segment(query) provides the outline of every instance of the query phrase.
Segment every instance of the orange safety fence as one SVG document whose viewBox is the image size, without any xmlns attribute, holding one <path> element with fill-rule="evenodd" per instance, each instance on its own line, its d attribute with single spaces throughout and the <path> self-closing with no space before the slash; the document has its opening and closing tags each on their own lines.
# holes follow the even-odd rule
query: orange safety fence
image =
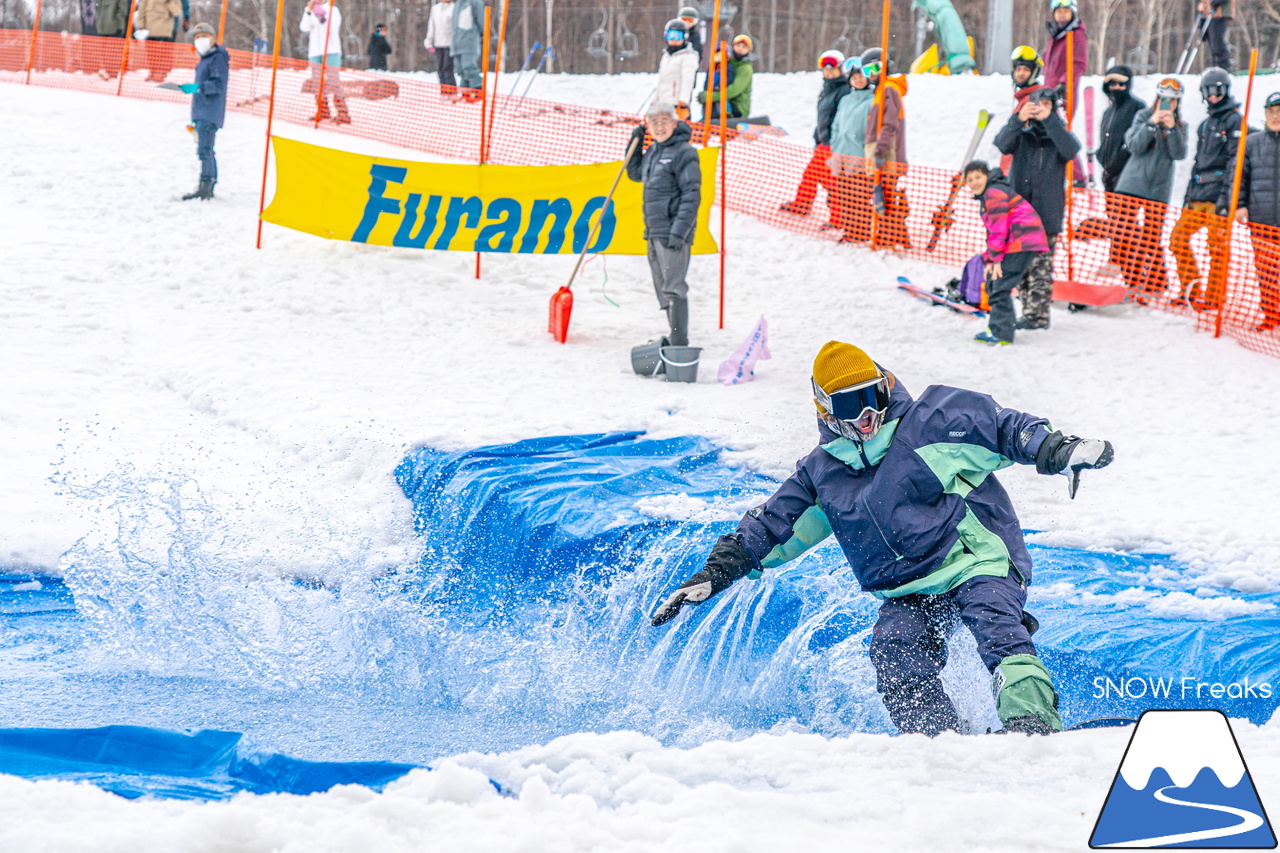
<svg viewBox="0 0 1280 853">
<path fill-rule="evenodd" d="M 1222 217 L 1095 190 L 1075 189 L 1070 209 L 1075 240 L 1067 241 L 1065 224 L 1055 255 L 1056 278 L 1100 285 L 1124 285 L 1141 306 L 1193 317 L 1198 329 L 1227 333 L 1248 348 L 1280 357 L 1280 301 L 1280 229 L 1255 224 L 1228 226 Z M 956 184 L 957 174 L 944 169 L 888 164 L 881 177 L 886 213 L 877 217 L 870 204 L 876 181 L 862 158 L 831 156 L 754 127 L 727 133 L 731 150 L 725 176 L 725 208 L 810 237 L 872 246 L 903 256 L 959 268 L 985 247 L 986 237 L 975 200 L 963 187 L 956 193 L 947 226 L 930 249 L 939 216 Z M 299 125 L 313 124 L 319 116 L 329 130 L 463 162 L 480 158 L 480 128 L 486 112 L 479 92 L 454 90 L 413 76 L 330 67 L 324 76 L 325 100 L 343 99 L 346 111 L 318 105 L 319 65 L 281 58 L 275 119 Z M 189 105 L 189 95 L 156 87 L 160 81 L 191 82 L 197 57 L 189 44 L 134 40 L 125 63 L 122 39 L 39 32 L 33 49 L 31 31 L 0 30 L 0 82 L 40 85 Z M 487 162 L 514 165 L 567 165 L 620 159 L 639 115 L 499 94 L 491 95 L 492 129 L 487 145 Z M 266 116 L 270 94 L 270 55 L 231 50 L 228 110 Z M 700 122 L 694 125 L 695 142 L 704 142 L 708 130 Z M 711 127 L 712 142 L 719 143 L 719 127 Z"/>
</svg>

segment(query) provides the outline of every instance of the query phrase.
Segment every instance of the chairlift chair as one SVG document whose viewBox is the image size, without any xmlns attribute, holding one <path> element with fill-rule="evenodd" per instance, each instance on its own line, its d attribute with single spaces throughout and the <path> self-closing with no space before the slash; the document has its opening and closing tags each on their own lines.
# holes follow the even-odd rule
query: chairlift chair
<svg viewBox="0 0 1280 853">
<path fill-rule="evenodd" d="M 602 8 L 602 21 L 600 27 L 589 36 L 586 51 L 590 56 L 597 58 L 606 58 L 609 54 L 610 35 L 608 29 L 609 15 L 607 9 Z"/>
<path fill-rule="evenodd" d="M 843 20 L 843 29 L 840 35 L 831 43 L 830 50 L 837 50 L 846 56 L 850 55 L 850 50 L 852 43 L 848 37 L 848 33 L 850 26 L 849 20 L 846 16 Z"/>
<path fill-rule="evenodd" d="M 640 54 L 638 37 L 626 26 L 626 12 L 621 12 L 619 23 L 622 31 L 619 37 L 619 58 L 623 60 L 636 57 Z"/>
</svg>

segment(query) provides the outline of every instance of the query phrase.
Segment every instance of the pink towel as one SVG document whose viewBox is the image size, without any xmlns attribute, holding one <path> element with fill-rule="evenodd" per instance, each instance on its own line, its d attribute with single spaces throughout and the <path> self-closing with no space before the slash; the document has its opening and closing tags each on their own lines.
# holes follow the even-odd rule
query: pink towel
<svg viewBox="0 0 1280 853">
<path fill-rule="evenodd" d="M 718 372 L 718 379 L 722 384 L 731 385 L 752 381 L 754 377 L 754 367 L 758 360 L 771 358 L 767 340 L 767 322 L 762 315 L 753 330 L 729 358 L 720 365 Z"/>
</svg>

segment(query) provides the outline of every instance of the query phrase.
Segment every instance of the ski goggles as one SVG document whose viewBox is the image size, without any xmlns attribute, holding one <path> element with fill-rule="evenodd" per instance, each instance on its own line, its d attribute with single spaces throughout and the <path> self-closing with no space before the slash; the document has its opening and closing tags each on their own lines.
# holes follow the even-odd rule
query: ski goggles
<svg viewBox="0 0 1280 853">
<path fill-rule="evenodd" d="M 855 73 L 862 74 L 862 69 L 859 58 L 855 56 L 845 60 L 841 67 L 844 74 L 851 75 Z"/>
<path fill-rule="evenodd" d="M 882 72 L 883 64 L 881 61 L 875 61 L 863 65 L 863 74 L 869 77 L 878 75 Z"/>
<path fill-rule="evenodd" d="M 1051 11 L 1060 8 L 1066 8 L 1074 10 L 1076 6 L 1076 0 L 1050 0 L 1049 7 Z"/>
<path fill-rule="evenodd" d="M 834 56 L 823 56 L 820 57 L 818 66 L 819 70 L 824 69 L 827 67 L 840 67 L 842 63 L 840 59 Z"/>
<path fill-rule="evenodd" d="M 665 36 L 666 41 L 683 41 L 687 39 L 687 34 L 682 30 L 673 28 L 666 31 Z"/>
<path fill-rule="evenodd" d="M 1010 58 L 1011 62 L 1020 62 L 1018 61 L 1040 64 L 1040 59 L 1036 51 L 1031 47 L 1027 45 L 1022 45 L 1014 49 Z"/>
<path fill-rule="evenodd" d="M 1184 92 L 1181 82 L 1174 78 L 1164 78 L 1159 83 L 1157 89 L 1157 97 L 1163 98 L 1182 99 Z"/>
<path fill-rule="evenodd" d="M 882 413 L 889 405 L 889 390 L 887 377 L 880 376 L 858 385 L 842 389 L 832 394 L 827 394 L 816 381 L 811 378 L 815 401 L 831 416 L 840 421 L 858 421 L 868 410 L 872 413 Z"/>
</svg>

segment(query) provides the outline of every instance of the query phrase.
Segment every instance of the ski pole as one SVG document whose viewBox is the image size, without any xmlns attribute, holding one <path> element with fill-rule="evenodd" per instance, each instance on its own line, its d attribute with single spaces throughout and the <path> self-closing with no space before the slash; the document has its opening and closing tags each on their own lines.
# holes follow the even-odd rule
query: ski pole
<svg viewBox="0 0 1280 853">
<path fill-rule="evenodd" d="M 514 95 L 517 88 L 522 77 L 528 68 L 534 54 L 541 48 L 541 44 L 535 41 L 532 47 L 517 74 L 511 90 L 509 94 Z"/>
<path fill-rule="evenodd" d="M 543 66 L 548 58 L 555 58 L 556 54 L 553 46 L 548 45 L 539 62 L 530 75 L 529 81 L 520 97 L 521 102 L 527 96 Z"/>
<path fill-rule="evenodd" d="M 656 85 L 649 93 L 642 102 L 635 112 L 639 113 L 644 110 L 658 90 Z"/>
</svg>

